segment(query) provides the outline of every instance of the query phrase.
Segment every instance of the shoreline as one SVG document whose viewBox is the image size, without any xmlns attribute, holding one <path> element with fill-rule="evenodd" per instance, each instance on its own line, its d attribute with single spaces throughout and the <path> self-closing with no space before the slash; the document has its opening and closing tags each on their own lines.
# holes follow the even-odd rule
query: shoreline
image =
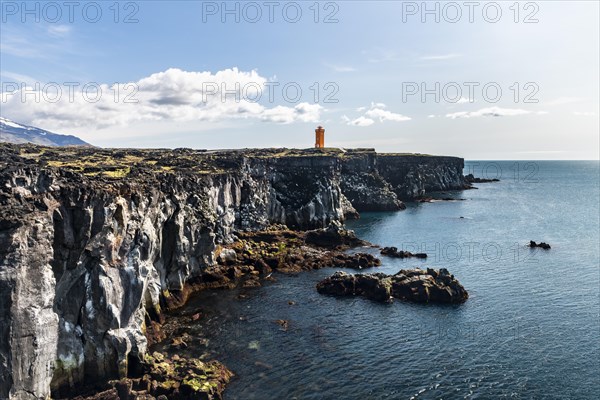
<svg viewBox="0 0 600 400">
<path fill-rule="evenodd" d="M 188 335 L 185 331 L 186 324 L 199 320 L 201 315 L 182 316 L 176 314 L 193 298 L 203 292 L 258 287 L 264 282 L 277 281 L 273 273 L 293 275 L 306 271 L 327 268 L 344 268 L 356 271 L 356 275 L 345 275 L 345 277 L 368 277 L 372 275 L 362 275 L 362 270 L 375 271 L 381 264 L 380 259 L 368 253 L 357 252 L 347 253 L 362 247 L 378 248 L 381 256 L 393 258 L 398 256 L 389 253 L 389 249 L 363 241 L 340 224 L 332 223 L 327 228 L 307 231 L 294 231 L 278 225 L 269 230 L 254 232 L 240 232 L 236 241 L 219 249 L 218 265 L 187 285 L 182 291 L 170 293 L 163 305 L 163 311 L 150 320 L 146 334 L 149 349 L 158 347 L 171 346 L 174 350 L 186 348 Z M 101 387 L 91 388 L 87 391 L 66 393 L 77 400 L 115 400 L 120 398 L 157 399 L 163 400 L 162 396 L 171 399 L 204 398 L 210 400 L 222 400 L 229 380 L 236 375 L 216 359 L 207 361 L 175 355 L 170 356 L 159 351 L 149 352 L 142 362 L 137 374 L 123 379 L 110 381 Z M 360 295 L 380 301 L 389 301 L 381 297 L 381 286 L 378 281 L 374 287 L 367 283 L 365 292 L 356 284 L 356 292 L 348 293 L 328 293 L 336 295 Z M 432 276 L 437 279 L 438 273 L 431 270 L 424 271 L 417 269 L 399 271 L 415 278 L 410 278 L 414 284 L 423 282 L 421 276 Z M 394 296 L 405 301 L 430 302 L 422 297 L 422 285 L 411 296 Z M 321 292 L 320 286 L 339 276 L 337 272 L 318 285 L 309 289 Z M 288 321 L 276 320 L 283 330 L 287 330 Z M 449 273 L 441 269 L 440 279 L 449 279 Z M 186 369 L 188 374 L 184 376 L 177 375 L 177 371 Z M 391 284 L 388 289 L 388 297 L 391 302 L 392 290 Z M 376 273 L 373 277 L 384 278 L 383 274 Z M 195 374 L 189 375 L 191 365 Z M 436 296 L 430 299 L 436 303 Z M 403 285 L 410 291 L 409 285 Z"/>
</svg>

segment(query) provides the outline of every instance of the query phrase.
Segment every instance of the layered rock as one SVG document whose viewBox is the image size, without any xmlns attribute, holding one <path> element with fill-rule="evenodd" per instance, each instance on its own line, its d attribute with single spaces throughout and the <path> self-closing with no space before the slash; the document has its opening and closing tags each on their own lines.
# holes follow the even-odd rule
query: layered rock
<svg viewBox="0 0 600 400">
<path fill-rule="evenodd" d="M 441 156 L 435 156 L 408 154 L 377 154 L 377 169 L 380 175 L 391 185 L 392 189 L 400 199 L 407 200 L 419 198 L 428 193 L 439 191 L 467 189 L 470 185 L 463 176 L 464 161 L 462 158 Z"/>
<path fill-rule="evenodd" d="M 394 211 L 406 208 L 404 204 L 400 201 L 390 185 L 379 173 L 377 168 L 378 156 L 374 151 L 368 149 L 364 150 L 356 149 L 358 150 L 348 150 L 344 155 L 342 165 L 342 171 L 341 188 L 344 194 L 356 210 L 360 212 L 367 211 Z"/>
<path fill-rule="evenodd" d="M 398 204 L 397 185 L 386 178 L 390 165 L 382 169 L 379 156 L 365 157 L 367 171 L 361 179 L 360 165 L 353 167 L 360 185 L 344 179 L 345 152 L 336 150 L 293 150 L 279 149 L 238 151 L 158 150 L 55 149 L 32 146 L 0 145 L 0 398 L 29 399 L 46 398 L 52 393 L 59 395 L 84 381 L 122 378 L 138 367 L 147 351 L 147 331 L 175 293 L 183 292 L 190 282 L 220 271 L 216 258 L 224 247 L 236 241 L 235 233 L 262 230 L 272 224 L 283 224 L 296 229 L 323 228 L 356 212 L 345 191 L 362 207 L 362 194 L 353 197 L 353 193 L 378 193 L 383 210 Z M 433 162 L 425 176 L 438 176 L 432 181 L 417 179 L 415 185 L 424 189 L 446 189 L 462 179 L 461 171 L 442 162 L 438 173 Z M 356 267 L 370 266 L 373 262 L 365 255 Z M 314 240 L 329 240 L 326 235 L 315 235 Z M 445 176 L 452 171 L 458 175 L 452 178 Z M 344 260 L 331 261 L 332 266 Z"/>
<path fill-rule="evenodd" d="M 349 274 L 339 271 L 318 283 L 317 287 L 318 293 L 340 296 L 362 296 L 379 302 L 389 302 L 393 298 L 422 303 L 463 303 L 468 297 L 468 293 L 455 277 L 444 268 L 437 270 L 428 268 L 426 271 L 418 269 L 410 270 L 402 270 L 394 275 L 387 275 L 382 273 L 370 274 Z"/>
</svg>

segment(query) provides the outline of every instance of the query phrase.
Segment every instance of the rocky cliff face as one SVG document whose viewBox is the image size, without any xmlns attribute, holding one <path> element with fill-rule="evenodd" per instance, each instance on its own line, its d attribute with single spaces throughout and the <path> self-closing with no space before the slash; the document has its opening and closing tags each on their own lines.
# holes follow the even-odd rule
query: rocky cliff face
<svg viewBox="0 0 600 400">
<path fill-rule="evenodd" d="M 400 209 L 399 195 L 455 188 L 462 182 L 462 159 L 445 158 L 438 160 L 403 161 L 399 156 L 382 157 L 370 151 L 347 154 L 340 151 L 251 150 L 214 152 L 183 150 L 168 151 L 152 150 L 51 149 L 33 146 L 2 145 L 0 167 L 0 398 L 29 399 L 45 398 L 88 380 L 122 377 L 136 367 L 147 348 L 145 333 L 149 321 L 159 315 L 167 297 L 181 290 L 189 280 L 214 266 L 217 246 L 232 241 L 237 231 L 262 229 L 275 222 L 299 229 L 323 227 L 359 210 Z"/>
<path fill-rule="evenodd" d="M 406 154 L 378 154 L 377 159 L 377 169 L 380 175 L 391 185 L 392 189 L 400 199 L 409 200 L 421 197 L 430 192 L 463 189 L 470 186 L 463 176 L 464 160 L 456 157 L 434 156 Z"/>
<path fill-rule="evenodd" d="M 400 201 L 389 182 L 382 177 L 378 170 L 378 162 L 379 156 L 373 151 L 357 150 L 355 151 L 347 151 L 344 155 L 342 165 L 342 172 L 341 187 L 344 194 L 357 211 L 393 211 L 400 210 L 405 208 L 404 204 Z"/>
</svg>

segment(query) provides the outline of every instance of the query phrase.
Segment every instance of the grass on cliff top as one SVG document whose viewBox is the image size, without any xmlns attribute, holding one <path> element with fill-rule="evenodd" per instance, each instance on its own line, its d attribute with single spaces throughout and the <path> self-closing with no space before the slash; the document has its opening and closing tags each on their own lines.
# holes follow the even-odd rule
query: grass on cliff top
<svg viewBox="0 0 600 400">
<path fill-rule="evenodd" d="M 18 145 L 0 144 L 0 152 L 16 156 L 15 162 L 34 162 L 44 166 L 69 170 L 93 178 L 121 179 L 140 174 L 148 176 L 181 172 L 198 175 L 219 174 L 238 169 L 242 165 L 244 157 L 270 159 L 312 157 L 338 157 L 343 158 L 375 153 L 374 149 L 368 148 L 343 149 L 339 148 L 309 148 L 305 149 L 277 148 L 226 150 L 162 149 L 110 149 L 91 147 L 51 147 L 28 144 Z M 378 153 L 379 156 L 428 157 L 435 157 L 425 154 L 399 153 Z"/>
<path fill-rule="evenodd" d="M 342 149 L 338 148 L 310 148 L 306 149 L 284 148 L 267 148 L 265 149 L 244 149 L 241 153 L 247 156 L 258 158 L 272 158 L 295 157 L 336 156 L 341 156 L 346 152 Z"/>
<path fill-rule="evenodd" d="M 389 156 L 393 156 L 412 157 L 437 157 L 437 156 L 429 154 L 417 153 L 378 153 L 379 156 L 383 156 L 384 157 Z"/>
<path fill-rule="evenodd" d="M 124 149 L 79 148 L 71 147 L 46 147 L 31 145 L 17 146 L 19 156 L 24 159 L 32 160 L 44 166 L 63 169 L 79 173 L 89 177 L 100 177 L 116 179 L 128 177 L 134 167 L 139 171 L 151 173 L 168 173 L 178 171 L 186 171 L 197 174 L 213 174 L 223 172 L 215 163 L 213 157 L 203 156 L 204 151 L 195 151 Z"/>
</svg>

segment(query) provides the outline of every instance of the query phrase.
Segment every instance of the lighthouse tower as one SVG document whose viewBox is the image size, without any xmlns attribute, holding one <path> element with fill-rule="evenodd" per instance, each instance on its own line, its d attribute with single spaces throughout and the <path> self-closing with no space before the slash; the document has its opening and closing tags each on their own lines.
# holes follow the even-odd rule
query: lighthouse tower
<svg viewBox="0 0 600 400">
<path fill-rule="evenodd" d="M 315 143 L 315 148 L 324 148 L 324 139 L 325 131 L 323 127 L 322 126 L 318 126 L 315 131 L 316 140 Z"/>
</svg>

